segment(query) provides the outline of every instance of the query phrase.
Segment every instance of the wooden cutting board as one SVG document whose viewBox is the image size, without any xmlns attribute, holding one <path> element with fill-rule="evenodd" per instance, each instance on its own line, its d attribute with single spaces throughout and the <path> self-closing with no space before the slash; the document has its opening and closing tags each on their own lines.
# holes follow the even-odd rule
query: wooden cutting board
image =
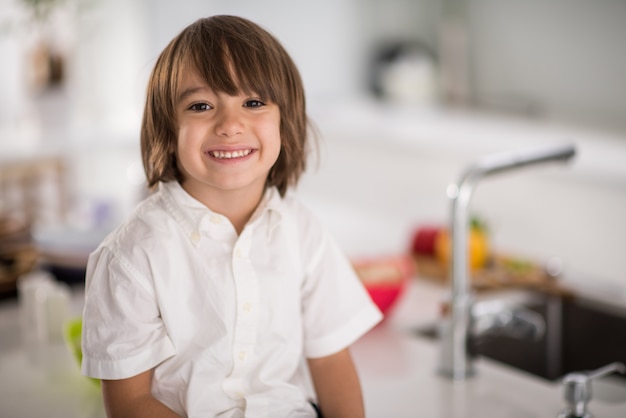
<svg viewBox="0 0 626 418">
<path fill-rule="evenodd" d="M 561 296 L 573 296 L 573 292 L 561 284 L 557 278 L 548 274 L 543 267 L 536 263 L 517 257 L 501 255 L 492 255 L 485 267 L 471 272 L 470 276 L 472 288 L 476 291 L 485 291 L 516 288 L 530 289 Z M 442 265 L 440 261 L 434 257 L 417 254 L 413 254 L 417 269 L 418 277 L 443 283 L 450 283 L 449 266 Z"/>
</svg>

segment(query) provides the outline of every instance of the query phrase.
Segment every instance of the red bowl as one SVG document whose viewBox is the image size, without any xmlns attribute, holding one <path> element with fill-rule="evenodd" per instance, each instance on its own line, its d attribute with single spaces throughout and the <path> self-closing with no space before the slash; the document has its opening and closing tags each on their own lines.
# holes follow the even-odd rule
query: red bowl
<svg viewBox="0 0 626 418">
<path fill-rule="evenodd" d="M 358 260 L 352 262 L 354 268 L 373 301 L 385 316 L 386 316 L 402 294 L 409 280 L 415 273 L 415 264 L 412 257 L 403 255 L 401 256 L 391 256 Z"/>
</svg>

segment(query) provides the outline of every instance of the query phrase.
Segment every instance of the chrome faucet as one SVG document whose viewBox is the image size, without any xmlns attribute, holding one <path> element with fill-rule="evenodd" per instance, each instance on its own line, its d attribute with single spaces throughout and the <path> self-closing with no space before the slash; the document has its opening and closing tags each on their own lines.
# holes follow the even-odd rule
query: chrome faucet
<svg viewBox="0 0 626 418">
<path fill-rule="evenodd" d="M 567 161 L 575 155 L 575 148 L 572 144 L 546 147 L 523 152 L 515 152 L 490 155 L 480 159 L 463 173 L 458 184 L 453 184 L 448 187 L 448 196 L 452 201 L 451 233 L 452 237 L 452 255 L 450 263 L 451 281 L 451 292 L 450 309 L 442 324 L 441 333 L 441 353 L 439 373 L 452 379 L 464 379 L 474 374 L 473 362 L 467 348 L 474 321 L 473 304 L 470 282 L 467 248 L 469 220 L 469 204 L 476 185 L 483 177 L 536 164 L 555 161 Z"/>
</svg>

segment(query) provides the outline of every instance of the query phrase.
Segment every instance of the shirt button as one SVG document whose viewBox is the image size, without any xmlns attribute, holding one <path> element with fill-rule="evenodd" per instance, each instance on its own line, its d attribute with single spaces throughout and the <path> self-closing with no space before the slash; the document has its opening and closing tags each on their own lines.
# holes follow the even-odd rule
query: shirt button
<svg viewBox="0 0 626 418">
<path fill-rule="evenodd" d="M 198 243 L 200 239 L 200 234 L 196 231 L 194 231 L 191 235 L 191 237 L 190 238 L 193 243 Z"/>
<path fill-rule="evenodd" d="M 239 352 L 238 356 L 239 360 L 244 361 L 247 357 L 247 353 L 246 351 L 243 351 Z"/>
<path fill-rule="evenodd" d="M 217 215 L 212 215 L 210 218 L 210 222 L 214 224 L 220 224 L 223 222 L 223 218 L 221 216 Z"/>
<path fill-rule="evenodd" d="M 236 248 L 235 252 L 235 256 L 238 258 L 242 258 L 244 257 L 244 253 L 242 249 L 240 248 Z"/>
<path fill-rule="evenodd" d="M 252 309 L 252 304 L 248 302 L 245 302 L 243 306 L 243 310 L 246 312 L 250 312 Z"/>
</svg>

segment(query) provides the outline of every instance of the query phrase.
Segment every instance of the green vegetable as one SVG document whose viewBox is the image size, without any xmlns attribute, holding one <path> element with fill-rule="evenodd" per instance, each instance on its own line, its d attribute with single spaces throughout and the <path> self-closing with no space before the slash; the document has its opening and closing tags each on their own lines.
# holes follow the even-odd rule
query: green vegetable
<svg viewBox="0 0 626 418">
<path fill-rule="evenodd" d="M 82 350 L 81 346 L 82 328 L 82 318 L 79 317 L 69 320 L 65 323 L 64 330 L 64 335 L 66 343 L 73 356 L 76 360 L 80 368 L 82 361 Z M 101 383 L 99 379 L 89 378 L 92 382 L 99 386 Z"/>
</svg>

